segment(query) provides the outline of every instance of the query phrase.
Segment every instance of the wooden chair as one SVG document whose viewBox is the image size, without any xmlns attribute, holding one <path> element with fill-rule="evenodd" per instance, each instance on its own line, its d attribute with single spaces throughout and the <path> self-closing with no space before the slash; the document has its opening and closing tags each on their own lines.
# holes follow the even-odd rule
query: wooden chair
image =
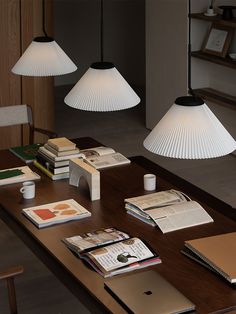
<svg viewBox="0 0 236 314">
<path fill-rule="evenodd" d="M 47 135 L 49 138 L 53 138 L 58 137 L 56 133 L 51 131 L 35 127 L 33 121 L 33 116 L 31 107 L 28 105 L 14 105 L 12 106 L 0 107 L 0 127 L 10 126 L 17 125 L 21 125 L 28 124 L 29 128 L 29 137 L 28 144 L 33 144 L 34 140 L 34 133 L 37 132 Z M 23 138 L 22 140 L 22 145 L 23 143 Z"/>
<path fill-rule="evenodd" d="M 17 310 L 16 295 L 14 281 L 15 276 L 19 275 L 19 274 L 23 273 L 23 267 L 21 266 L 16 266 L 0 272 L 0 280 L 6 280 L 7 287 L 8 291 L 8 295 L 10 311 L 11 314 L 17 314 Z"/>
</svg>

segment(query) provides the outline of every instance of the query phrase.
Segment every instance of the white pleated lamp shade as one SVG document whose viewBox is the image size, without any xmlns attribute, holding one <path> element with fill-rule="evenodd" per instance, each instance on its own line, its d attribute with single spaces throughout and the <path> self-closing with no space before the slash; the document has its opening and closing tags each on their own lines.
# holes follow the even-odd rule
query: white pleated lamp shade
<svg viewBox="0 0 236 314">
<path fill-rule="evenodd" d="M 46 76 L 54 76 L 66 74 L 76 71 L 77 69 L 76 65 L 72 61 L 52 38 L 48 37 L 36 37 L 25 51 L 17 62 L 12 69 L 12 73 L 27 76 L 39 76 L 37 77 Z"/>
<path fill-rule="evenodd" d="M 191 96 L 177 98 L 174 104 L 146 138 L 143 144 L 146 149 L 156 154 L 168 157 L 186 159 L 201 159 L 218 157 L 226 155 L 230 153 L 236 149 L 236 142 L 204 102 L 203 102 L 201 98 Z"/>
<path fill-rule="evenodd" d="M 89 111 L 96 111 L 100 112 L 122 110 L 136 106 L 140 101 L 140 99 L 124 78 L 121 75 L 111 62 L 98 62 L 91 65 L 91 66 L 77 83 L 67 95 L 64 100 L 67 105 L 77 109 Z"/>
</svg>

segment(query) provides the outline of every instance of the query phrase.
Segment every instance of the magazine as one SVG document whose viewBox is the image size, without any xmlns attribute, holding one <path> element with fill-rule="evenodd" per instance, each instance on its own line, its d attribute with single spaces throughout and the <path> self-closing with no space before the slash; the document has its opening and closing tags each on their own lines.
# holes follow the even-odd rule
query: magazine
<svg viewBox="0 0 236 314">
<path fill-rule="evenodd" d="M 41 228 L 69 221 L 76 220 L 91 216 L 91 213 L 86 209 L 74 200 L 71 199 L 60 201 L 29 208 L 22 209 L 23 214 L 27 216 L 38 228 Z"/>
<path fill-rule="evenodd" d="M 92 166 L 96 169 L 102 169 L 110 167 L 122 165 L 131 163 L 130 162 L 130 160 L 123 155 L 117 152 L 116 153 L 114 149 L 108 147 L 100 146 L 101 147 L 96 147 L 88 149 L 82 150 L 80 151 L 81 155 L 84 159 L 84 161 L 91 165 Z"/>
<path fill-rule="evenodd" d="M 158 226 L 164 234 L 165 233 L 189 227 L 203 224 L 213 222 L 213 220 L 200 204 L 195 201 L 193 201 L 183 193 L 172 189 L 172 190 L 163 191 L 132 198 L 125 199 L 125 207 L 128 213 L 145 222 L 153 226 Z"/>
<path fill-rule="evenodd" d="M 69 248 L 80 256 L 80 254 L 88 250 L 94 249 L 94 248 L 102 246 L 106 244 L 117 242 L 129 238 L 128 234 L 118 230 L 114 228 L 103 228 L 105 229 L 100 229 L 95 231 L 82 234 L 66 238 L 62 240 L 66 245 Z"/>
<path fill-rule="evenodd" d="M 36 156 L 38 152 L 39 147 L 43 146 L 41 145 L 43 144 L 32 144 L 30 145 L 23 146 L 11 147 L 9 150 L 15 155 L 22 160 L 27 164 L 33 162 L 36 158 Z"/>
<path fill-rule="evenodd" d="M 103 228 L 95 231 L 72 237 L 62 239 L 66 246 L 78 255 L 82 259 L 88 262 L 98 273 L 104 277 L 108 277 L 119 274 L 161 263 L 161 259 L 145 242 L 138 238 L 131 238 L 128 234 L 114 228 Z"/>
<path fill-rule="evenodd" d="M 5 185 L 22 182 L 26 181 L 39 180 L 40 178 L 40 176 L 36 173 L 31 170 L 28 166 L 22 166 L 24 167 L 19 167 L 1 170 L 0 173 L 0 186 Z"/>
<path fill-rule="evenodd" d="M 106 278 L 115 275 L 123 273 L 161 263 L 160 257 L 145 243 L 141 239 L 137 238 L 130 238 L 124 240 L 95 249 L 81 254 L 81 258 L 85 260 L 101 275 Z"/>
</svg>

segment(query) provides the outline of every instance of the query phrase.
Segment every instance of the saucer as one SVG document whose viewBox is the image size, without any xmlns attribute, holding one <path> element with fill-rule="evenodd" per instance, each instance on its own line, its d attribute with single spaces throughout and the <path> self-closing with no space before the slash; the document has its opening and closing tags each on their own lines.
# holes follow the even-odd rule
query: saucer
<svg viewBox="0 0 236 314">
<path fill-rule="evenodd" d="M 231 60 L 236 61 L 236 53 L 230 53 L 229 56 L 231 59 Z"/>
</svg>

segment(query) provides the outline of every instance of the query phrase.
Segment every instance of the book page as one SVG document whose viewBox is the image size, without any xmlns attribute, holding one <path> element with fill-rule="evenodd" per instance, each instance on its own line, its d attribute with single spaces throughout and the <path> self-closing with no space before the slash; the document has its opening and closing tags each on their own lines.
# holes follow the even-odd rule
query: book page
<svg viewBox="0 0 236 314">
<path fill-rule="evenodd" d="M 100 147 L 97 147 L 81 150 L 81 154 L 82 152 L 85 156 L 85 158 L 92 158 L 98 156 L 102 156 L 110 154 L 115 153 L 115 150 L 111 148 L 103 146 L 98 146 Z"/>
<path fill-rule="evenodd" d="M 121 154 L 119 153 L 114 153 L 112 154 L 111 154 L 100 156 L 86 158 L 85 161 L 86 162 L 91 165 L 96 169 L 101 169 L 109 167 L 121 165 L 130 163 L 130 160 Z"/>
<path fill-rule="evenodd" d="M 86 253 L 93 261 L 99 268 L 106 272 L 110 272 L 111 271 L 139 261 L 147 259 L 155 256 L 150 250 L 140 239 L 136 238 L 131 238 L 111 245 L 94 250 L 92 252 Z"/>
<path fill-rule="evenodd" d="M 79 252 L 91 248 L 95 248 L 95 247 L 114 242 L 126 239 L 130 238 L 129 237 L 129 235 L 123 232 L 113 228 L 105 228 L 107 229 L 102 229 L 80 235 L 67 238 L 63 240 L 68 246 L 72 248 L 73 247 Z"/>
<path fill-rule="evenodd" d="M 201 205 L 194 201 L 190 201 L 179 204 L 172 205 L 156 209 L 152 209 L 147 211 L 149 215 L 155 222 L 161 230 L 164 233 L 185 228 L 187 227 L 194 226 L 214 221 L 209 215 L 202 207 Z"/>
<path fill-rule="evenodd" d="M 147 209 L 156 208 L 162 206 L 184 202 L 186 201 L 186 197 L 180 192 L 175 190 L 166 190 L 168 191 L 163 191 L 144 195 L 137 197 L 125 199 L 125 202 L 129 203 L 134 206 L 140 209 L 141 210 L 146 211 Z"/>
</svg>

